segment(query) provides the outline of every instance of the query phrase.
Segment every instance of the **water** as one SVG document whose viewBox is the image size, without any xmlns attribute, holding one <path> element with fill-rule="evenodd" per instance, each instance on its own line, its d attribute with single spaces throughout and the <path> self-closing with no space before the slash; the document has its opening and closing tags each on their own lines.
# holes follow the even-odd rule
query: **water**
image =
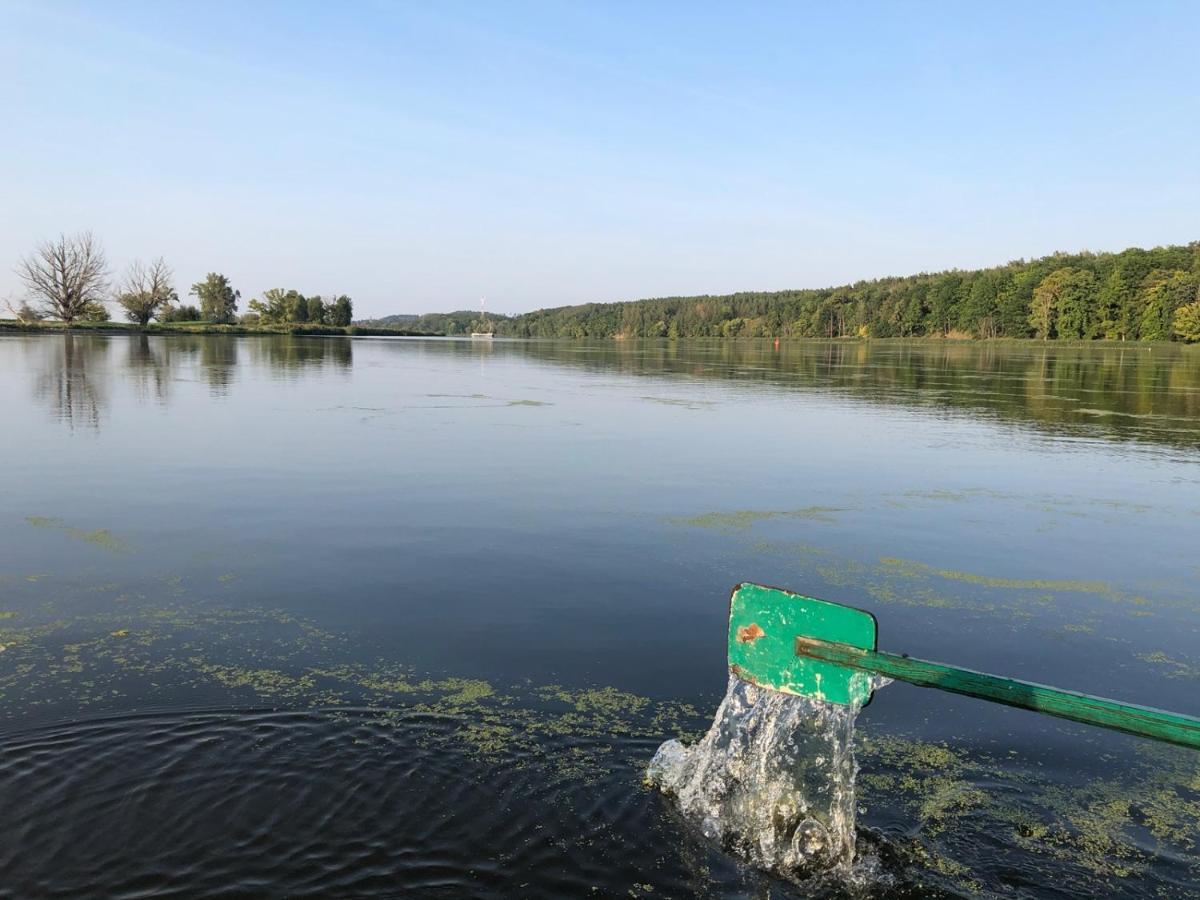
<svg viewBox="0 0 1200 900">
<path fill-rule="evenodd" d="M 835 875 L 850 878 L 855 862 L 855 782 L 854 723 L 859 711 L 856 706 L 841 706 L 759 688 L 731 674 L 726 694 L 706 735 L 691 748 L 672 738 L 658 749 L 648 768 L 647 781 L 675 799 L 686 818 L 697 824 L 704 835 L 759 867 L 787 876 Z"/>
<path fill-rule="evenodd" d="M 642 776 L 664 739 L 701 740 L 726 689 L 724 646 L 729 587 L 750 579 L 869 609 L 879 618 L 881 648 L 1195 713 L 1200 517 L 1200 354 L 1180 348 L 992 347 L 922 344 L 559 342 L 186 337 L 0 336 L 4 415 L 0 438 L 0 696 L 0 896 L 178 895 L 807 896 L 817 889 L 751 866 L 704 835 Z M 1200 773 L 1194 753 L 896 683 L 856 720 L 858 850 L 878 858 L 887 886 L 819 888 L 887 896 L 1198 896 Z"/>
</svg>

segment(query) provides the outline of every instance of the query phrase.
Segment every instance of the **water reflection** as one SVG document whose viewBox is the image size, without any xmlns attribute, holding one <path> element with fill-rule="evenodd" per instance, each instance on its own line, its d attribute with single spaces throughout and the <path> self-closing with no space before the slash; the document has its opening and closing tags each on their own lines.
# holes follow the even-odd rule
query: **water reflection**
<svg viewBox="0 0 1200 900">
<path fill-rule="evenodd" d="M 328 338 L 285 335 L 245 337 L 184 334 L 164 336 L 139 334 L 113 337 L 91 334 L 70 333 L 61 335 L 21 336 L 7 339 L 21 346 L 32 376 L 33 395 L 38 402 L 48 406 L 53 416 L 69 425 L 99 429 L 110 391 L 127 381 L 138 400 L 169 404 L 176 381 L 192 380 L 183 373 L 194 368 L 215 397 L 230 395 L 240 366 L 288 376 L 331 368 L 347 371 L 353 364 L 353 346 L 350 338 Z M 124 365 L 110 369 L 110 346 L 116 345 L 116 354 L 124 353 Z"/>
<path fill-rule="evenodd" d="M 34 381 L 34 395 L 38 400 L 47 404 L 55 417 L 73 429 L 77 426 L 98 429 L 105 400 L 104 382 L 102 377 L 95 377 L 106 363 L 108 345 L 103 339 L 76 336 L 69 333 L 59 338 L 49 340 L 43 363 Z"/>
<path fill-rule="evenodd" d="M 1062 434 L 1193 447 L 1200 443 L 1200 352 L 1177 346 L 1058 347 L 1053 345 L 914 342 L 789 342 L 775 346 L 771 341 L 529 341 L 367 340 L 357 345 L 364 358 L 402 354 L 410 358 L 496 360 L 517 357 L 543 364 L 624 375 L 726 381 L 792 390 L 831 392 L 877 404 L 942 409 L 977 417 L 981 414 Z M 305 373 L 353 368 L 355 340 L 288 335 L 243 337 L 202 335 L 105 337 L 90 335 L 22 337 L 39 350 L 35 391 L 66 422 L 98 427 L 104 399 L 104 362 L 109 342 L 127 341 L 127 370 L 140 396 L 168 403 L 172 383 L 183 369 L 195 366 L 214 397 L 231 393 L 239 365 L 289 378 Z"/>
<path fill-rule="evenodd" d="M 212 394 L 216 396 L 227 394 L 234 379 L 234 371 L 239 361 L 239 341 L 221 336 L 199 336 L 194 338 L 199 344 L 201 370 Z"/>
<path fill-rule="evenodd" d="M 942 408 L 992 416 L 1057 432 L 1189 446 L 1200 444 L 1200 352 L 1171 345 L 1082 348 L 1025 344 L 793 342 L 775 346 L 769 341 L 676 342 L 654 341 L 618 341 L 590 344 L 583 353 L 579 344 L 534 341 L 513 346 L 532 357 L 553 363 L 639 376 L 671 374 L 696 378 L 762 383 L 774 387 L 832 391 L 884 404 Z"/>
<path fill-rule="evenodd" d="M 256 365 L 278 370 L 294 370 L 321 366 L 327 364 L 339 368 L 349 368 L 353 362 L 353 347 L 351 338 L 336 338 L 283 336 L 279 339 L 273 338 L 251 339 L 246 344 L 250 356 Z"/>
<path fill-rule="evenodd" d="M 162 403 L 168 401 L 172 379 L 171 342 L 153 339 L 146 335 L 138 335 L 130 338 L 128 344 L 127 364 L 140 399 L 148 399 L 152 396 Z"/>
</svg>

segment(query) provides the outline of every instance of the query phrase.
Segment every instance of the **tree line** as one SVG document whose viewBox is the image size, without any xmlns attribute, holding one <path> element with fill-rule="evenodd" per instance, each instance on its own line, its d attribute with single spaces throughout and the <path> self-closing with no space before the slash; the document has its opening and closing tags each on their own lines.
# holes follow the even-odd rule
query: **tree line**
<svg viewBox="0 0 1200 900">
<path fill-rule="evenodd" d="M 659 298 L 617 303 L 597 303 L 540 310 L 510 318 L 496 317 L 496 333 L 521 337 L 943 337 L 1200 341 L 1200 241 L 1188 245 L 1129 249 L 1116 253 L 1065 253 L 973 271 L 960 270 L 876 279 L 833 288 Z"/>
<path fill-rule="evenodd" d="M 485 319 L 479 310 L 458 310 L 445 313 L 429 313 L 418 316 L 399 314 L 368 320 L 362 324 L 381 328 L 398 327 L 421 333 L 453 336 L 493 330 L 503 323 L 513 321 L 512 317 L 489 312 Z"/>
<path fill-rule="evenodd" d="M 102 245 L 90 232 L 45 241 L 19 263 L 16 271 L 29 294 L 18 306 L 8 303 L 9 309 L 20 321 L 31 322 L 53 319 L 70 325 L 78 321 L 108 321 L 110 317 L 106 302 L 114 302 L 131 322 L 144 327 L 154 320 L 164 323 L 197 322 L 241 325 L 298 323 L 344 327 L 352 325 L 353 311 L 351 298 L 340 294 L 327 300 L 318 295 L 305 297 L 296 291 L 276 288 L 264 291 L 262 300 L 253 299 L 248 302 L 249 313 L 237 314 L 241 294 L 224 274 L 209 272 L 203 280 L 192 285 L 187 296 L 197 298 L 195 303 L 182 303 L 174 286 L 174 272 L 161 256 L 148 263 L 134 259 L 114 285 Z"/>
</svg>

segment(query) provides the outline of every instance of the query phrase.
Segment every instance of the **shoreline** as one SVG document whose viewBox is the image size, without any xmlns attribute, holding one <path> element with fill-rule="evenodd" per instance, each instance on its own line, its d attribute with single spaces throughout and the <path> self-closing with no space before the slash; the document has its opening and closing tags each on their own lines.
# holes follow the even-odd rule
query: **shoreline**
<svg viewBox="0 0 1200 900">
<path fill-rule="evenodd" d="M 8 319 L 0 319 L 0 332 L 39 333 L 65 333 L 70 332 L 161 335 L 182 334 L 207 335 L 282 335 L 351 337 L 356 336 L 385 336 L 432 337 L 445 335 L 401 329 L 393 329 L 368 326 L 346 326 L 308 325 L 301 323 L 266 325 L 198 323 L 152 323 L 142 327 L 134 323 L 111 322 L 78 322 L 68 328 L 62 321 L 40 322 L 24 322 Z"/>
<path fill-rule="evenodd" d="M 146 326 L 123 322 L 79 322 L 69 328 L 60 321 L 22 322 L 11 319 L 0 319 L 0 333 L 60 333 L 174 335 L 285 335 L 325 337 L 468 337 L 461 335 L 363 325 L 340 326 L 310 325 L 301 323 L 264 325 L 199 323 L 152 323 Z M 732 344 L 779 341 L 782 346 L 802 343 L 861 344 L 881 343 L 886 344 L 992 346 L 1030 346 L 1116 349 L 1120 348 L 1191 347 L 1183 341 L 1110 340 L 1106 339 L 1050 339 L 1007 337 L 992 338 L 950 337 L 935 335 L 897 337 L 740 337 L 699 336 L 682 338 L 636 338 L 622 335 L 588 338 L 546 337 L 521 337 L 498 334 L 497 337 L 519 341 L 558 340 L 576 341 L 589 340 L 619 343 L 634 341 L 661 341 L 669 343 L 716 342 Z"/>
</svg>

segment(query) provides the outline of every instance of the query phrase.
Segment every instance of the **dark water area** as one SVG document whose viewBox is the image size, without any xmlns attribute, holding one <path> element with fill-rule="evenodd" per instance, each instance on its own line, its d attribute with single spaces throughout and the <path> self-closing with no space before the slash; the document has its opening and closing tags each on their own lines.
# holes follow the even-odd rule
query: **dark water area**
<svg viewBox="0 0 1200 900">
<path fill-rule="evenodd" d="M 0 455 L 0 896 L 639 896 L 1200 897 L 1200 755 L 899 683 L 882 689 L 858 720 L 860 843 L 883 860 L 884 877 L 873 885 L 795 884 L 758 873 L 701 839 L 641 777 L 660 741 L 702 733 L 725 689 L 724 633 L 730 587 L 750 579 L 869 609 L 878 618 L 881 648 L 1195 714 L 1200 665 L 1200 352 L 1177 347 L 796 342 L 536 342 L 272 337 L 0 336 L 4 412 Z"/>
</svg>

